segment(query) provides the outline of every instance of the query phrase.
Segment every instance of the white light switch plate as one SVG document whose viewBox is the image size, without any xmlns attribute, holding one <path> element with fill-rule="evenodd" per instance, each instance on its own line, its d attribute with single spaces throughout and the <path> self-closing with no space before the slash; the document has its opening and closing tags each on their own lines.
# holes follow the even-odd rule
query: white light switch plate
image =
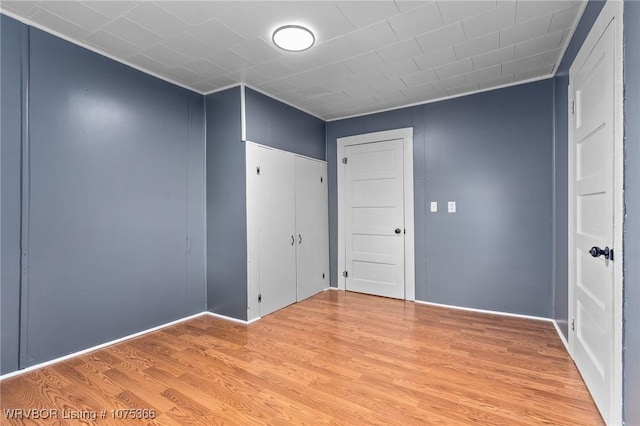
<svg viewBox="0 0 640 426">
<path fill-rule="evenodd" d="M 433 212 L 437 212 L 438 210 L 438 203 L 434 201 L 433 200 L 430 204 L 430 211 Z"/>
<path fill-rule="evenodd" d="M 456 202 L 454 201 L 449 201 L 448 204 L 448 212 L 451 213 L 455 213 L 456 211 Z"/>
</svg>

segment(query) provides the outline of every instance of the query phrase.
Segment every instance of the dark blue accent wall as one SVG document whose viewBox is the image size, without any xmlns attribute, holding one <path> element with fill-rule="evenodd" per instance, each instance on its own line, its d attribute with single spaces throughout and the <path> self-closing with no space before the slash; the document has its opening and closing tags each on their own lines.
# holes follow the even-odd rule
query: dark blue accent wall
<svg viewBox="0 0 640 426">
<path fill-rule="evenodd" d="M 640 425 L 640 262 L 640 44 L 640 1 L 624 1 L 624 38 L 625 128 L 625 204 L 626 214 L 624 228 L 624 255 L 625 259 L 624 282 L 625 303 L 624 308 L 624 382 L 625 420 L 627 425 L 636 426 Z"/>
<path fill-rule="evenodd" d="M 0 225 L 1 247 L 0 312 L 0 374 L 18 370 L 19 349 L 20 285 L 20 245 L 21 199 L 20 195 L 21 167 L 22 86 L 24 69 L 22 63 L 27 54 L 26 50 L 28 35 L 26 26 L 1 14 L 0 29 L 1 33 L 0 37 L 1 95 L 0 139 L 1 177 L 1 221 Z"/>
<path fill-rule="evenodd" d="M 552 186 L 552 123 L 553 87 L 551 79 L 415 107 L 327 123 L 327 154 L 331 179 L 329 204 L 330 210 L 331 285 L 336 285 L 337 235 L 336 139 L 340 137 L 363 133 L 414 126 L 414 155 L 416 299 L 460 306 L 547 317 L 551 315 L 551 306 Z M 446 201 L 457 201 L 457 214 L 447 214 Z M 436 200 L 440 207 L 437 213 L 428 213 L 426 204 Z"/>
<path fill-rule="evenodd" d="M 604 5 L 602 1 L 589 1 L 586 7 L 580 22 L 569 45 L 553 80 L 554 88 L 554 220 L 554 242 L 553 246 L 554 258 L 554 284 L 553 303 L 554 311 L 553 316 L 565 338 L 568 339 L 568 101 L 569 69 L 592 26 Z"/>
<path fill-rule="evenodd" d="M 5 79 L 20 71 L 12 61 L 2 63 L 3 92 L 3 166 L 6 159 L 20 164 L 13 126 L 16 119 L 28 124 L 28 135 L 21 143 L 30 153 L 21 174 L 30 182 L 23 189 L 23 248 L 28 254 L 22 265 L 26 270 L 21 283 L 22 301 L 13 289 L 6 299 L 4 274 L 2 302 L 21 308 L 19 369 L 174 320 L 203 310 L 205 306 L 204 253 L 204 105 L 202 96 L 157 79 L 33 28 L 29 28 L 28 116 L 20 117 L 15 111 L 15 91 L 4 90 Z M 2 206 L 15 201 L 16 182 L 15 165 L 6 191 L 3 168 Z M 11 236 L 8 253 L 19 251 L 21 243 Z M 5 132 L 9 135 L 7 147 L 13 151 L 5 157 Z M 3 256 L 8 239 L 5 235 L 3 215 Z M 6 20 L 3 16 L 3 59 L 5 55 L 4 34 Z M 16 370 L 16 362 L 10 364 L 3 372 Z M 4 127 L 5 112 L 12 126 Z"/>
<path fill-rule="evenodd" d="M 246 128 L 247 140 L 264 145 L 322 160 L 325 160 L 325 122 L 304 112 L 246 87 L 245 94 Z"/>
<path fill-rule="evenodd" d="M 240 87 L 236 87 L 206 96 L 206 169 L 207 183 L 206 188 L 207 210 L 207 307 L 212 312 L 243 320 L 247 320 L 247 254 L 245 144 L 241 140 L 241 104 Z"/>
</svg>

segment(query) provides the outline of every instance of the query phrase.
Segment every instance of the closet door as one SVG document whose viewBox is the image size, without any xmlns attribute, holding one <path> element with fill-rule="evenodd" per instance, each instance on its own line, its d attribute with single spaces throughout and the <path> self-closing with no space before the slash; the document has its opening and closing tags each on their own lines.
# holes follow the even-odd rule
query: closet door
<svg viewBox="0 0 640 426">
<path fill-rule="evenodd" d="M 326 163 L 295 156 L 295 164 L 296 208 L 297 280 L 297 301 L 302 300 L 314 295 L 328 287 L 329 272 L 328 245 L 328 203 L 326 169 Z"/>
<path fill-rule="evenodd" d="M 262 148 L 258 152 L 258 165 L 260 169 L 258 177 L 258 192 L 259 204 L 257 213 L 259 217 L 259 280 L 261 299 L 259 315 L 263 316 L 296 302 L 296 247 L 297 241 L 295 231 L 295 164 L 293 155 L 285 152 Z"/>
</svg>

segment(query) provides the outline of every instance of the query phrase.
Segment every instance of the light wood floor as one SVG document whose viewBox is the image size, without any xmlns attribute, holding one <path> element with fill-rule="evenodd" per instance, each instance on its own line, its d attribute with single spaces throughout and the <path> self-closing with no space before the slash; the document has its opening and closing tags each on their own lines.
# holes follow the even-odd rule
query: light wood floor
<svg viewBox="0 0 640 426">
<path fill-rule="evenodd" d="M 296 425 L 306 424 L 383 425 L 473 424 L 492 425 L 598 425 L 603 423 L 584 383 L 550 323 L 467 312 L 345 292 L 328 291 L 277 312 L 247 326 L 204 316 L 116 345 L 0 382 L 1 408 L 16 408 L 98 412 L 98 424 L 134 425 L 153 424 L 177 425 L 252 424 Z M 154 409 L 157 416 L 153 421 L 114 420 L 111 410 L 123 408 Z M 57 424 L 77 424 L 82 422 L 59 419 Z M 12 424 L 3 414 L 1 424 Z M 102 409 L 108 414 L 100 421 Z"/>
</svg>

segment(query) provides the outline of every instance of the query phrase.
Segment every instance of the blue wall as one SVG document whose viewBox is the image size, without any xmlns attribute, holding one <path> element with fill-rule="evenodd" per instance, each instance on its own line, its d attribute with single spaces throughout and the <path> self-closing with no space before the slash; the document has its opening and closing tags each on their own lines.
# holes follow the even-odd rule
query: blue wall
<svg viewBox="0 0 640 426">
<path fill-rule="evenodd" d="M 336 139 L 344 136 L 410 126 L 414 126 L 414 155 L 416 299 L 439 303 L 547 317 L 551 315 L 552 177 L 552 122 L 553 88 L 551 80 L 542 81 L 435 103 L 328 123 L 327 128 L 327 156 L 329 161 L 330 191 L 330 241 L 332 285 L 336 285 L 337 239 Z M 447 214 L 444 207 L 449 200 L 457 200 L 457 214 Z M 439 213 L 426 212 L 429 201 L 438 201 Z"/>
<path fill-rule="evenodd" d="M 624 253 L 625 259 L 624 284 L 625 288 L 624 331 L 625 418 L 627 425 L 640 426 L 640 225 L 640 47 L 638 43 L 640 39 L 640 1 L 626 1 L 624 7 L 624 30 L 625 48 L 624 52 L 625 62 L 624 66 L 625 98 L 625 203 L 626 215 L 624 228 L 625 240 Z"/>
<path fill-rule="evenodd" d="M 247 134 L 247 140 L 264 145 L 322 160 L 325 160 L 325 122 L 308 114 L 249 88 L 245 88 L 245 102 Z"/>
<path fill-rule="evenodd" d="M 553 81 L 554 87 L 554 243 L 553 247 L 554 257 L 554 286 L 553 303 L 554 311 L 553 316 L 556 320 L 564 336 L 568 341 L 568 176 L 568 101 L 569 69 L 605 2 L 595 1 L 590 1 L 587 5 L 580 22 L 566 51 Z"/>
<path fill-rule="evenodd" d="M 207 209 L 207 308 L 212 312 L 243 320 L 247 320 L 247 255 L 245 145 L 241 140 L 241 103 L 240 88 L 237 87 L 206 96 L 206 169 L 207 183 L 206 187 Z"/>
<path fill-rule="evenodd" d="M 1 14 L 0 20 L 1 84 L 0 90 L 1 96 L 0 140 L 1 150 L 1 215 L 0 233 L 1 237 L 0 320 L 0 375 L 18 369 L 19 345 L 20 255 L 20 237 L 21 208 L 20 186 L 21 178 L 22 97 L 23 69 L 22 61 L 26 58 L 28 34 L 27 27 Z"/>
<path fill-rule="evenodd" d="M 204 108 L 202 96 L 174 86 L 33 28 L 29 28 L 29 94 L 28 137 L 24 141 L 29 150 L 28 167 L 22 171 L 30 182 L 23 192 L 26 203 L 24 228 L 29 231 L 23 247 L 28 251 L 27 276 L 21 284 L 24 297 L 5 300 L 3 276 L 3 302 L 21 307 L 19 368 L 35 364 L 199 312 L 204 309 Z M 15 178 L 9 192 L 5 191 L 3 179 L 3 206 L 15 189 Z M 16 71 L 3 62 L 3 77 Z M 21 163 L 14 150 L 11 162 Z M 7 95 L 3 89 L 3 114 Z M 13 100 L 9 112 L 16 114 Z M 3 163 L 5 158 L 3 124 Z"/>
</svg>

